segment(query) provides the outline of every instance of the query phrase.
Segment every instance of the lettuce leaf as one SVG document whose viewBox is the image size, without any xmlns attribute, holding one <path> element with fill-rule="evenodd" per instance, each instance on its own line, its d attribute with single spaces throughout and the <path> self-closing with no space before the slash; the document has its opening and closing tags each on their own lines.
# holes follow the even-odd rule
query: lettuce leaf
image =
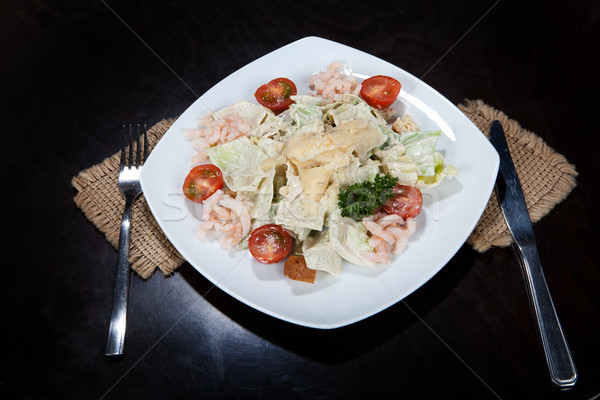
<svg viewBox="0 0 600 400">
<path fill-rule="evenodd" d="M 296 239 L 300 242 L 304 241 L 308 236 L 312 230 L 309 228 L 298 227 L 285 225 L 282 225 L 283 228 L 292 232 L 296 235 Z"/>
<path fill-rule="evenodd" d="M 374 152 L 382 160 L 382 169 L 387 173 L 397 178 L 399 184 L 409 184 L 414 185 L 417 181 L 418 178 L 417 165 L 410 157 L 406 155 L 406 149 L 404 145 L 399 143 L 385 150 L 378 149 Z"/>
<path fill-rule="evenodd" d="M 255 191 L 258 187 L 262 179 L 267 175 L 260 167 L 261 162 L 268 158 L 263 151 L 246 137 L 242 137 L 227 143 L 207 149 L 210 160 L 221 169 L 225 182 L 230 189 L 236 191 Z"/>
<path fill-rule="evenodd" d="M 316 97 L 308 95 L 294 95 L 289 97 L 297 104 L 307 105 L 314 106 L 321 106 L 323 100 L 324 99 L 320 97 Z"/>
<path fill-rule="evenodd" d="M 444 177 L 450 177 L 457 176 L 459 172 L 457 168 L 452 165 L 445 165 L 445 161 L 443 155 L 438 152 L 434 152 L 434 163 L 435 175 L 431 176 L 419 176 L 415 186 L 423 188 L 433 187 L 437 185 L 442 181 Z"/>
<path fill-rule="evenodd" d="M 328 231 L 324 231 L 317 237 L 310 236 L 306 238 L 302 247 L 302 251 L 308 268 L 315 270 L 320 270 L 325 271 L 335 276 L 339 276 L 341 273 L 341 256 L 335 251 L 328 238 L 329 233 Z"/>
<path fill-rule="evenodd" d="M 352 95 L 344 95 L 341 102 L 334 103 L 326 106 L 323 109 L 325 116 L 336 126 L 344 122 L 359 119 L 363 119 L 373 123 L 375 125 L 382 123 L 385 125 L 385 120 L 378 114 L 365 102 L 359 97 Z"/>
<path fill-rule="evenodd" d="M 264 136 L 256 141 L 257 146 L 270 158 L 279 156 L 284 148 L 284 144 L 280 141 L 272 139 L 266 136 Z"/>
<path fill-rule="evenodd" d="M 234 113 L 250 121 L 253 128 L 255 128 L 266 120 L 275 118 L 275 114 L 270 110 L 264 107 L 245 101 L 240 101 L 229 106 L 214 113 L 213 117 L 215 120 L 223 118 L 230 113 Z"/>
<path fill-rule="evenodd" d="M 351 218 L 341 216 L 341 210 L 338 210 L 332 214 L 329 219 L 329 225 L 328 236 L 331 244 L 335 251 L 343 258 L 352 263 L 363 266 L 372 266 L 375 264 L 361 256 L 361 251 L 373 251 L 373 248 L 367 243 L 368 239 L 367 232 L 362 223 Z"/>
<path fill-rule="evenodd" d="M 363 183 L 361 182 L 372 181 L 375 179 L 376 175 L 380 173 L 380 162 L 371 159 L 367 159 L 367 162 L 363 165 L 359 167 L 359 178 L 358 182 Z"/>
<path fill-rule="evenodd" d="M 370 159 L 368 159 L 364 165 L 360 165 L 360 160 L 356 157 L 352 157 L 350 162 L 347 166 L 337 169 L 334 180 L 340 187 L 345 188 L 353 184 L 368 181 L 372 181 L 380 171 L 379 167 L 381 163 Z"/>
<path fill-rule="evenodd" d="M 321 198 L 320 202 L 314 201 L 312 197 L 306 193 L 302 185 L 299 177 L 292 172 L 294 167 L 288 163 L 288 168 L 286 172 L 287 184 L 279 190 L 283 197 L 279 203 L 275 220 L 276 224 L 296 227 L 307 228 L 314 230 L 322 230 L 324 222 L 324 217 L 329 203 L 326 195 Z"/>
<path fill-rule="evenodd" d="M 291 116 L 295 122 L 298 128 L 299 128 L 308 123 L 316 121 L 320 121 L 319 122 L 321 126 L 323 124 L 322 119 L 323 114 L 320 106 L 316 105 L 302 104 L 291 104 L 289 108 Z"/>
<path fill-rule="evenodd" d="M 265 173 L 267 174 L 260 182 L 256 191 L 238 191 L 238 195 L 236 198 L 241 200 L 250 202 L 253 205 L 249 207 L 250 211 L 250 215 L 253 219 L 261 217 L 269 213 L 274 195 L 274 191 L 273 182 L 275 174 L 275 168 Z"/>
<path fill-rule="evenodd" d="M 441 135 L 441 130 L 429 131 L 405 132 L 400 134 L 399 141 L 405 148 L 406 155 L 411 158 L 417 167 L 417 172 L 419 176 L 435 176 L 435 165 L 434 158 L 435 148 Z"/>
</svg>

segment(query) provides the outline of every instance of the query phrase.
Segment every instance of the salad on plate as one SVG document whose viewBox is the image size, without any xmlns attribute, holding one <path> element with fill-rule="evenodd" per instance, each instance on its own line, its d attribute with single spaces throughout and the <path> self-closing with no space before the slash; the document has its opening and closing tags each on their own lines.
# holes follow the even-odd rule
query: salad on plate
<svg viewBox="0 0 600 400">
<path fill-rule="evenodd" d="M 205 241 L 218 236 L 223 249 L 248 249 L 255 259 L 265 265 L 285 261 L 284 274 L 291 279 L 313 283 L 319 270 L 338 276 L 342 270 L 342 259 L 367 268 L 377 263 L 386 264 L 406 247 L 409 236 L 415 232 L 423 202 L 421 189 L 440 184 L 445 176 L 457 176 L 457 169 L 446 164 L 443 155 L 435 149 L 442 131 L 421 131 L 409 115 L 398 116 L 394 106 L 402 85 L 392 77 L 377 75 L 363 81 L 351 75 L 348 67 L 335 61 L 326 70 L 315 74 L 309 79 L 308 86 L 315 93 L 299 94 L 295 83 L 286 78 L 278 78 L 258 87 L 254 95 L 257 102 L 240 101 L 218 111 L 208 113 L 199 119 L 197 128 L 184 130 L 184 134 L 198 152 L 191 160 L 193 166 L 183 184 L 183 192 L 190 201 L 202 204 L 202 216 L 199 221 L 198 238 Z"/>
</svg>

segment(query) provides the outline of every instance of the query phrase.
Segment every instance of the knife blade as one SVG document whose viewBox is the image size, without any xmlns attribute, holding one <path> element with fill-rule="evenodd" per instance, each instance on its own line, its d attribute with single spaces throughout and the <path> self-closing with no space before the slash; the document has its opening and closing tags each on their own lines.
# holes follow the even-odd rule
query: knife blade
<svg viewBox="0 0 600 400">
<path fill-rule="evenodd" d="M 526 284 L 528 295 L 545 355 L 552 383 L 562 390 L 570 389 L 575 385 L 578 375 L 546 282 L 539 258 L 535 236 L 521 185 L 510 154 L 502 126 L 499 121 L 493 121 L 490 130 L 490 141 L 500 156 L 499 172 L 496 184 L 496 192 L 506 221 L 514 240 L 513 247 L 517 253 Z"/>
</svg>

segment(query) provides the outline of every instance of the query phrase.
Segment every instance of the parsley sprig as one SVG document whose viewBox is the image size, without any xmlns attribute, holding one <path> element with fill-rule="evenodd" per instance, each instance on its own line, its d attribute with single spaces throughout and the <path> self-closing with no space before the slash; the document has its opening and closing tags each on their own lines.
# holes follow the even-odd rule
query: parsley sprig
<svg viewBox="0 0 600 400">
<path fill-rule="evenodd" d="M 389 198 L 393 197 L 393 193 L 392 188 L 397 184 L 398 179 L 388 174 L 384 175 L 377 174 L 373 181 L 354 184 L 345 189 L 340 189 L 338 197 L 338 206 L 342 211 L 342 216 L 350 217 L 358 221 L 369 215 L 373 214 L 374 210 L 386 203 Z"/>
</svg>

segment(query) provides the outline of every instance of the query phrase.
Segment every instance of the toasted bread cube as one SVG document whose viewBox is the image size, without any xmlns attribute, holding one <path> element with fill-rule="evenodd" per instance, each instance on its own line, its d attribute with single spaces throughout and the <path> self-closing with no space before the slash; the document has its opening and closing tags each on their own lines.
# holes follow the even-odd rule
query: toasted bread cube
<svg viewBox="0 0 600 400">
<path fill-rule="evenodd" d="M 290 279 L 304 282 L 313 284 L 315 280 L 317 271 L 307 267 L 305 260 L 303 256 L 292 255 L 287 260 L 284 265 L 284 275 Z"/>
<path fill-rule="evenodd" d="M 398 133 L 407 132 L 414 132 L 419 130 L 419 128 L 410 115 L 406 114 L 401 118 L 397 118 L 395 122 L 393 123 L 392 127 L 393 131 Z"/>
</svg>

